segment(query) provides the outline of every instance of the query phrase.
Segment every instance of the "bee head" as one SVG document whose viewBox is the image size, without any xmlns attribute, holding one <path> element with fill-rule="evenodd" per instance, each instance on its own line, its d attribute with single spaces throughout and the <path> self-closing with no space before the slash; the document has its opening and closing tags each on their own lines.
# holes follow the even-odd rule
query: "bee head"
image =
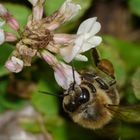
<svg viewBox="0 0 140 140">
<path fill-rule="evenodd" d="M 71 113 L 75 111 L 83 104 L 89 101 L 90 96 L 89 92 L 86 88 L 82 87 L 80 87 L 80 86 L 76 84 L 74 85 L 72 84 L 69 89 L 65 92 L 65 95 L 63 99 L 63 107 L 66 112 L 70 112 Z"/>
</svg>

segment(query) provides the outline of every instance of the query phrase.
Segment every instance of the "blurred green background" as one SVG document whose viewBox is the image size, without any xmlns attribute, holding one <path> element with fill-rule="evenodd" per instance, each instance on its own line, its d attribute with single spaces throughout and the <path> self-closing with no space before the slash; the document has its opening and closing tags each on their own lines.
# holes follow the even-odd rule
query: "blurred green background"
<svg viewBox="0 0 140 140">
<path fill-rule="evenodd" d="M 113 129 L 108 126 L 103 130 L 95 131 L 85 129 L 78 125 L 73 123 L 66 113 L 63 110 L 61 104 L 61 100 L 51 96 L 38 93 L 38 90 L 41 90 L 59 94 L 63 93 L 63 91 L 57 84 L 54 78 L 53 72 L 47 63 L 38 58 L 35 58 L 32 63 L 32 67 L 27 67 L 20 73 L 16 74 L 8 72 L 4 67 L 5 62 L 14 48 L 15 44 L 10 44 L 6 43 L 0 46 L 0 113 L 1 111 L 0 119 L 0 140 L 2 140 L 1 136 L 6 136 L 9 130 L 8 128 L 3 135 L 3 129 L 4 125 L 1 124 L 1 121 L 5 122 L 5 125 L 9 125 L 13 121 L 6 121 L 7 117 L 6 114 L 8 111 L 19 112 L 25 107 L 31 106 L 37 114 L 31 114 L 32 117 L 27 117 L 23 115 L 23 119 L 18 120 L 20 127 L 21 128 L 39 140 L 49 139 L 50 140 L 85 140 L 108 139 L 115 140 L 113 139 L 126 140 L 140 140 L 140 124 L 134 124 L 118 123 L 113 126 L 117 126 L 112 133 Z M 115 68 L 115 72 L 122 105 L 140 104 L 140 0 L 73 0 L 82 6 L 82 9 L 76 17 L 71 21 L 63 25 L 57 32 L 75 33 L 78 27 L 82 21 L 90 17 L 97 16 L 97 20 L 101 23 L 102 27 L 99 35 L 103 37 L 103 41 L 101 45 L 97 47 L 100 51 L 101 57 L 109 59 L 113 64 Z M 27 18 L 30 14 L 32 9 L 30 3 L 26 0 L 18 1 L 20 0 L 0 0 L 16 18 L 19 22 L 23 29 L 26 24 Z M 49 15 L 60 7 L 64 0 L 46 0 L 44 8 L 44 16 Z M 90 59 L 90 52 L 85 53 L 89 58 L 89 62 L 79 62 L 75 61 L 74 65 L 77 70 L 93 65 L 92 59 Z M 42 134 L 42 137 L 37 137 L 38 134 Z M 4 30 L 9 30 L 6 26 Z"/>
</svg>

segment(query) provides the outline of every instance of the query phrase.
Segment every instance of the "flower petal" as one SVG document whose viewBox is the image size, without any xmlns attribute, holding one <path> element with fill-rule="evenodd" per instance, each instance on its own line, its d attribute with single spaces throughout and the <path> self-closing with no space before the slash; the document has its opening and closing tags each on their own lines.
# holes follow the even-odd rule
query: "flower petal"
<svg viewBox="0 0 140 140">
<path fill-rule="evenodd" d="M 3 29 L 0 29 L 0 45 L 4 43 L 5 39 L 5 34 Z"/>
<path fill-rule="evenodd" d="M 65 63 L 62 62 L 58 64 L 57 67 L 54 68 L 55 72 L 54 73 L 55 78 L 59 86 L 60 86 L 64 89 L 68 89 L 70 86 L 72 82 L 73 84 L 74 80 L 73 76 L 72 67 L 70 66 L 65 64 Z M 80 85 L 79 84 L 81 83 L 81 79 L 79 74 L 75 71 L 74 70 L 76 84 Z"/>
<path fill-rule="evenodd" d="M 86 56 L 79 54 L 77 56 L 76 54 L 75 60 L 82 61 L 88 61 L 88 58 Z"/>
<path fill-rule="evenodd" d="M 12 42 L 17 40 L 17 38 L 14 34 L 9 32 L 5 32 L 5 41 L 10 42 Z"/>
<path fill-rule="evenodd" d="M 77 4 L 72 3 L 71 0 L 66 0 L 59 10 L 60 14 L 62 14 L 64 19 L 63 18 L 63 22 L 71 20 L 74 16 L 76 16 L 79 11 L 81 8 L 81 6 Z"/>
<path fill-rule="evenodd" d="M 2 17 L 6 14 L 7 14 L 8 11 L 7 10 L 1 3 L 0 5 L 0 16 Z"/>
<path fill-rule="evenodd" d="M 63 57 L 64 61 L 68 63 L 72 61 L 78 53 L 79 52 L 81 48 L 80 47 L 82 46 L 75 46 L 77 45 L 74 46 L 70 45 L 72 46 L 67 46 L 63 48 L 60 48 L 60 55 Z"/>
<path fill-rule="evenodd" d="M 43 14 L 43 5 L 45 1 L 46 0 L 31 0 L 33 1 L 30 0 L 31 4 L 32 2 L 33 8 L 33 20 L 40 20 L 42 18 Z"/>
<path fill-rule="evenodd" d="M 82 22 L 79 27 L 77 32 L 78 36 L 80 34 L 89 33 L 93 35 L 95 35 L 98 31 L 99 33 L 99 31 L 101 27 L 100 23 L 95 21 L 97 20 L 95 19 L 97 19 L 95 16 L 94 18 L 90 18 Z"/>
<path fill-rule="evenodd" d="M 27 0 L 34 6 L 37 4 L 38 0 Z"/>
<path fill-rule="evenodd" d="M 73 58 L 72 51 L 73 46 L 66 46 L 68 47 L 60 48 L 60 55 L 62 56 L 65 61 L 65 62 L 69 63 Z"/>
<path fill-rule="evenodd" d="M 11 28 L 15 30 L 19 30 L 20 28 L 20 26 L 18 22 L 13 16 L 10 15 L 4 18 L 6 19 L 8 24 L 9 24 Z"/>
<path fill-rule="evenodd" d="M 102 38 L 98 36 L 94 36 L 86 40 L 84 41 L 86 42 L 83 42 L 82 46 L 79 52 L 80 53 L 90 50 L 90 49 L 95 47 L 99 45 L 101 43 L 102 39 Z"/>
<path fill-rule="evenodd" d="M 5 21 L 0 21 L 0 27 L 2 27 L 5 23 Z"/>
<path fill-rule="evenodd" d="M 75 35 L 66 34 L 62 33 L 64 34 L 54 34 L 53 39 L 57 44 L 68 44 L 72 43 L 75 38 Z"/>
<path fill-rule="evenodd" d="M 59 62 L 54 55 L 53 55 L 49 52 L 45 50 L 44 49 L 41 53 L 42 58 L 50 65 L 53 67 L 57 67 L 56 66 Z"/>
</svg>

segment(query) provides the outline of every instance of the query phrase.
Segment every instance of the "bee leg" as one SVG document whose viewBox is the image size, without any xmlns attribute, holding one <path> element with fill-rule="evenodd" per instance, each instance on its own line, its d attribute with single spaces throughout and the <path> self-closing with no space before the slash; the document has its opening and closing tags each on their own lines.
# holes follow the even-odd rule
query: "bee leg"
<svg viewBox="0 0 140 140">
<path fill-rule="evenodd" d="M 98 77 L 94 79 L 96 80 L 96 81 L 99 85 L 101 89 L 108 90 L 109 88 L 109 87 L 103 80 Z"/>
<path fill-rule="evenodd" d="M 110 86 L 112 86 L 116 84 L 116 80 L 114 79 L 115 80 L 111 80 L 109 83 Z"/>
</svg>

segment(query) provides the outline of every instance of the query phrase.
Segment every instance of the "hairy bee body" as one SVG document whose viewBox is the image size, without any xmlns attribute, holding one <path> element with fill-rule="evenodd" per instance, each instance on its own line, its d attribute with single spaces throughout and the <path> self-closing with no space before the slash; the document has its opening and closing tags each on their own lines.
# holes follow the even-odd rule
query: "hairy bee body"
<svg viewBox="0 0 140 140">
<path fill-rule="evenodd" d="M 57 96 L 58 97 L 62 97 L 63 99 L 63 107 L 64 109 L 69 115 L 73 120 L 75 122 L 86 128 L 93 129 L 98 129 L 103 127 L 111 121 L 113 117 L 117 119 L 122 120 L 126 122 L 140 122 L 140 105 L 136 105 L 124 106 L 119 105 L 120 98 L 116 87 L 116 82 L 114 74 L 114 69 L 112 64 L 109 60 L 105 59 L 100 59 L 100 58 L 96 49 L 94 48 L 92 53 L 93 55 L 93 59 L 96 67 L 86 70 L 84 70 L 79 73 L 81 76 L 81 81 L 80 85 L 77 84 L 75 80 L 74 69 L 72 69 L 73 73 L 73 81 L 69 87 L 64 93 L 64 94 L 59 96 L 59 95 L 41 91 L 43 93 Z"/>
<path fill-rule="evenodd" d="M 82 81 L 80 85 L 71 85 L 71 87 L 63 94 L 67 94 L 68 95 L 64 97 L 63 102 L 63 107 L 66 112 L 70 115 L 74 122 L 75 122 L 87 128 L 94 129 L 102 128 L 105 125 L 112 119 L 112 115 L 108 109 L 105 106 L 109 104 L 113 104 L 118 105 L 119 103 L 119 96 L 116 87 L 116 83 L 115 79 L 103 72 L 98 69 L 94 69 L 92 70 L 84 72 L 86 71 L 81 72 L 81 77 Z"/>
</svg>

